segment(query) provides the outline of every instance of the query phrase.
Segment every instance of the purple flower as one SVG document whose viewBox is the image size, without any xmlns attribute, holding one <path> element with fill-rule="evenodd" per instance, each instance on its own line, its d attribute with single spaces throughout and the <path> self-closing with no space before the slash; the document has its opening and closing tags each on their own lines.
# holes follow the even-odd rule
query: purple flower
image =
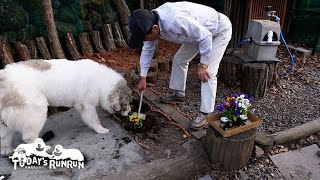
<svg viewBox="0 0 320 180">
<path fill-rule="evenodd" d="M 250 97 L 249 100 L 250 104 L 254 99 L 253 97 Z"/>
<path fill-rule="evenodd" d="M 217 106 L 216 111 L 221 112 L 225 109 L 224 104 L 220 104 L 222 105 Z"/>
<path fill-rule="evenodd" d="M 236 108 L 235 110 L 235 114 L 236 116 L 240 115 L 241 112 L 239 108 Z"/>
</svg>

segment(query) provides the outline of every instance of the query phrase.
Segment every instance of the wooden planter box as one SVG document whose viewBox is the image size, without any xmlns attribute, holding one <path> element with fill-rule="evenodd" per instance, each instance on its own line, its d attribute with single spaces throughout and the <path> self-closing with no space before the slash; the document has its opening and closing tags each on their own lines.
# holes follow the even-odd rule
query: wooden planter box
<svg viewBox="0 0 320 180">
<path fill-rule="evenodd" d="M 212 127 L 217 131 L 224 137 L 229 137 L 234 135 L 251 129 L 255 129 L 256 128 L 262 124 L 262 120 L 261 120 L 253 114 L 252 113 L 248 113 L 248 117 L 247 124 L 241 126 L 229 128 L 225 131 L 221 128 L 220 127 L 220 119 L 222 116 L 221 112 L 217 114 L 211 115 L 207 118 L 207 120 Z"/>
</svg>

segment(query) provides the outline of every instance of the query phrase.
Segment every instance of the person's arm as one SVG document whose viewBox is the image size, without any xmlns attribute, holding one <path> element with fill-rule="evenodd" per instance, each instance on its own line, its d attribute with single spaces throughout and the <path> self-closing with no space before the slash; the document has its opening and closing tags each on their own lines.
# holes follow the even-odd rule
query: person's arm
<svg viewBox="0 0 320 180">
<path fill-rule="evenodd" d="M 139 92 L 145 91 L 146 87 L 146 78 L 148 70 L 150 67 L 152 61 L 153 55 L 155 51 L 157 43 L 157 40 L 153 41 L 145 41 L 142 50 L 140 60 L 140 78 L 138 84 L 137 83 L 137 88 Z"/>
<path fill-rule="evenodd" d="M 140 76 L 142 77 L 146 77 L 148 70 L 150 67 L 153 57 L 153 55 L 155 51 L 157 43 L 157 40 L 153 41 L 145 41 L 142 50 L 140 60 Z"/>
</svg>

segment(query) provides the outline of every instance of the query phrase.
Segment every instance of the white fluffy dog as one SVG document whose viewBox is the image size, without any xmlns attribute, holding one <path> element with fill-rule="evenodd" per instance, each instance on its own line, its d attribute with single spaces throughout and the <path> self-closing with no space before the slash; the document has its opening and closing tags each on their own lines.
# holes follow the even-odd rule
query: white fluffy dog
<svg viewBox="0 0 320 180">
<path fill-rule="evenodd" d="M 101 126 L 96 110 L 96 106 L 100 106 L 109 113 L 121 112 L 122 115 L 127 116 L 130 111 L 131 91 L 127 84 L 126 80 L 117 72 L 105 66 L 90 60 L 71 61 L 58 59 L 56 60 L 33 60 L 16 63 L 8 65 L 4 69 L 0 71 L 0 125 L 1 147 L 1 155 L 5 155 L 11 152 L 11 142 L 15 131 L 21 131 L 24 142 L 29 143 L 34 142 L 38 137 L 47 117 L 47 110 L 48 106 L 58 106 L 73 107 L 80 113 L 82 121 L 98 133 L 103 134 L 109 132 L 109 130 Z"/>
<path fill-rule="evenodd" d="M 65 159 L 70 158 L 71 160 L 84 161 L 84 157 L 82 153 L 77 149 L 65 149 L 60 145 L 56 145 L 54 151 L 52 153 L 52 159 L 61 160 Z"/>
</svg>

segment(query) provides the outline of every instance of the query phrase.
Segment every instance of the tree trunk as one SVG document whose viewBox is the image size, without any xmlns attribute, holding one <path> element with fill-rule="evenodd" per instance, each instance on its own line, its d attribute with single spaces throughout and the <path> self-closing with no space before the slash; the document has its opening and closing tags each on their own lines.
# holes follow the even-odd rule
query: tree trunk
<svg viewBox="0 0 320 180">
<path fill-rule="evenodd" d="M 240 83 L 240 79 L 242 74 L 241 72 L 242 64 L 241 60 L 235 56 L 224 56 L 220 64 L 219 71 L 219 78 L 223 81 L 225 85 L 233 87 L 238 85 Z"/>
<path fill-rule="evenodd" d="M 4 36 L 0 36 L 0 48 L 1 62 L 2 60 L 3 67 L 8 64 L 14 63 L 13 58 L 11 52 L 9 43 L 6 37 Z"/>
<path fill-rule="evenodd" d="M 38 54 L 36 44 L 34 40 L 28 40 L 25 42 L 29 50 L 30 55 L 31 59 L 38 59 Z"/>
<path fill-rule="evenodd" d="M 116 46 L 120 48 L 124 46 L 125 44 L 126 46 L 126 43 L 124 39 L 119 25 L 118 22 L 114 22 L 116 23 L 112 24 L 112 30 L 114 35 L 114 39 Z"/>
<path fill-rule="evenodd" d="M 112 51 L 117 49 L 116 48 L 113 35 L 112 32 L 112 28 L 111 24 L 104 24 L 102 27 L 102 31 L 105 47 L 108 51 Z"/>
<path fill-rule="evenodd" d="M 248 161 L 254 145 L 255 137 L 255 130 L 246 131 L 226 138 L 222 137 L 218 132 L 216 132 L 212 126 L 208 127 L 206 136 L 204 140 L 205 148 L 210 159 L 212 164 L 221 170 L 238 170 L 245 166 Z"/>
<path fill-rule="evenodd" d="M 127 5 L 125 0 L 114 0 L 112 1 L 113 3 L 115 8 L 113 9 L 115 9 L 119 19 L 120 19 L 120 22 L 121 26 L 124 26 L 128 24 L 128 17 L 129 17 L 131 13 L 130 10 Z"/>
<path fill-rule="evenodd" d="M 19 54 L 20 59 L 24 61 L 32 59 L 31 58 L 28 48 L 27 47 L 27 46 L 20 41 L 16 41 L 15 46 L 18 56 Z"/>
<path fill-rule="evenodd" d="M 131 14 L 131 12 L 127 5 L 125 0 L 113 0 L 113 4 L 115 8 L 113 9 L 115 9 L 119 19 L 120 19 L 120 25 L 122 29 L 123 33 L 127 43 L 129 43 L 130 36 L 131 36 L 128 25 L 128 19 Z M 121 30 L 120 31 L 121 33 Z"/>
<path fill-rule="evenodd" d="M 44 14 L 44 21 L 47 29 L 49 41 L 49 44 L 52 49 L 54 54 L 51 55 L 55 58 L 64 59 L 65 57 L 64 53 L 61 46 L 56 28 L 53 15 L 51 0 L 43 0 L 42 2 Z"/>
<path fill-rule="evenodd" d="M 36 43 L 38 48 L 40 52 L 41 57 L 44 59 L 51 59 L 51 56 L 47 47 L 46 42 L 44 37 L 36 37 Z"/>
<path fill-rule="evenodd" d="M 144 9 L 144 0 L 140 0 L 140 9 Z"/>
<path fill-rule="evenodd" d="M 86 32 L 82 33 L 79 34 L 79 39 L 83 55 L 86 56 L 91 56 L 94 52 L 90 41 L 89 34 Z"/>
<path fill-rule="evenodd" d="M 259 98 L 263 98 L 265 94 L 267 88 L 267 84 L 269 75 L 269 69 L 267 64 L 261 63 L 246 63 L 242 65 L 241 84 L 241 89 L 242 91 L 250 96 L 252 96 L 257 99 Z"/>
<path fill-rule="evenodd" d="M 104 53 L 106 52 L 102 44 L 101 38 L 100 36 L 100 32 L 97 30 L 95 30 L 91 32 L 91 35 L 94 47 L 96 51 L 100 53 Z"/>
<path fill-rule="evenodd" d="M 78 60 L 83 58 L 82 57 L 79 51 L 73 35 L 72 33 L 67 33 L 66 36 L 66 44 L 69 51 L 69 52 L 74 60 Z"/>
</svg>

